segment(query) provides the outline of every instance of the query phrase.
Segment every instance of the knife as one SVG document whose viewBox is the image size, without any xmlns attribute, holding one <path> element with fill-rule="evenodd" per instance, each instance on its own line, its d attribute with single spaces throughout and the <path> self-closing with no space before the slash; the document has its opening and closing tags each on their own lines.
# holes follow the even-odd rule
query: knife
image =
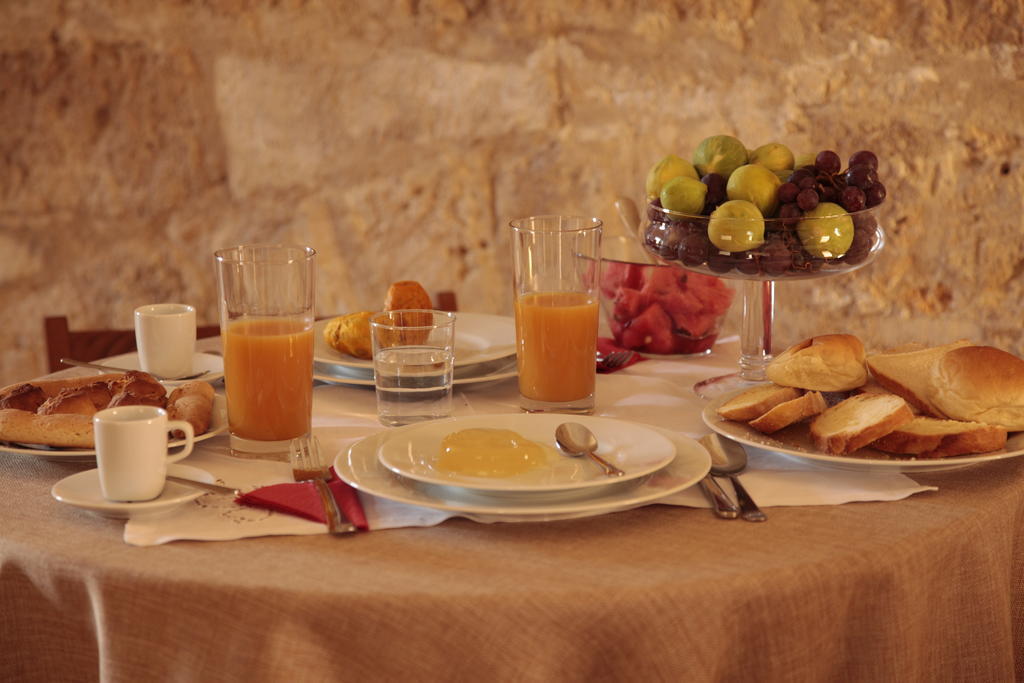
<svg viewBox="0 0 1024 683">
<path fill-rule="evenodd" d="M 240 494 L 239 490 L 215 484 L 196 481 L 175 476 L 167 475 L 166 479 L 173 482 L 205 490 L 216 493 L 224 493 L 236 496 Z"/>
<path fill-rule="evenodd" d="M 713 510 L 718 517 L 725 519 L 736 519 L 739 514 L 739 508 L 724 491 L 709 472 L 699 483 L 704 493 L 711 503 Z M 700 439 L 701 445 L 710 452 L 710 446 L 708 442 L 710 435 L 706 435 Z"/>
</svg>

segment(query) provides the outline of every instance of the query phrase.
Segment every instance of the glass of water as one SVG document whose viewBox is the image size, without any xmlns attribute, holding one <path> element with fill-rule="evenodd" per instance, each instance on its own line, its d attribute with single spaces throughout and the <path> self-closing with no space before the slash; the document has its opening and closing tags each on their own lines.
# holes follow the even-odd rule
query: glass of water
<svg viewBox="0 0 1024 683">
<path fill-rule="evenodd" d="M 455 314 L 451 312 L 420 309 L 409 309 L 382 312 L 374 315 L 370 321 L 376 394 L 379 421 L 386 426 L 398 426 L 420 421 L 448 417 L 451 413 L 454 354 Z"/>
</svg>

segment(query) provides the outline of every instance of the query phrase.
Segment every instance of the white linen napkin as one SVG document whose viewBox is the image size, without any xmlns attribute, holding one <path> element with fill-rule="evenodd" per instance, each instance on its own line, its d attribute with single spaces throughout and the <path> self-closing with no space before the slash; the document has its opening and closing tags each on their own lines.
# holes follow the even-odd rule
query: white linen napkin
<svg viewBox="0 0 1024 683">
<path fill-rule="evenodd" d="M 922 486 L 900 473 L 837 470 L 757 449 L 750 449 L 749 465 L 741 480 L 761 507 L 846 504 L 850 502 L 898 500 L 936 487 Z M 142 546 L 178 540 L 229 540 L 256 536 L 325 533 L 325 525 L 281 513 L 235 505 L 227 495 L 208 494 L 161 515 L 132 518 L 125 525 L 124 542 Z M 679 362 L 647 361 L 613 374 L 598 376 L 598 415 L 640 422 L 695 438 L 708 431 L 700 417 L 701 404 L 686 382 L 670 379 L 655 366 L 662 365 L 678 371 Z M 344 452 L 356 441 L 384 429 L 377 421 L 372 387 L 320 386 L 314 389 L 314 429 L 328 455 Z M 198 445 L 187 464 L 207 471 L 223 484 L 246 491 L 265 485 L 291 481 L 290 467 L 285 463 L 240 459 L 227 455 L 227 437 L 218 437 Z M 481 523 L 543 521 L 535 517 L 482 515 L 430 509 L 359 494 L 371 530 L 434 525 L 460 515 Z M 514 379 L 494 384 L 456 386 L 454 401 L 454 415 L 517 412 L 519 394 Z M 710 507 L 697 486 L 655 501 L 661 504 L 703 508 Z M 580 514 L 546 516 L 543 520 L 571 518 Z M 721 480 L 727 491 L 731 484 Z"/>
</svg>

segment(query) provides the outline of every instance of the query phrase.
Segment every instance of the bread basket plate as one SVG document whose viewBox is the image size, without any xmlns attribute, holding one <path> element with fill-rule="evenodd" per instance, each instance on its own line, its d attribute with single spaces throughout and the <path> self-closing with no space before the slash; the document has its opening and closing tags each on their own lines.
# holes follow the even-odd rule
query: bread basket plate
<svg viewBox="0 0 1024 683">
<path fill-rule="evenodd" d="M 770 435 L 763 434 L 743 422 L 731 421 L 718 415 L 717 410 L 721 405 L 744 390 L 738 390 L 715 398 L 704 407 L 702 418 L 706 425 L 715 432 L 745 445 L 810 461 L 822 466 L 845 470 L 903 472 L 907 473 L 951 470 L 1024 455 L 1024 432 L 1010 433 L 1005 448 L 981 454 L 957 456 L 935 459 L 917 459 L 912 456 L 901 456 L 887 453 L 871 448 L 863 448 L 848 455 L 831 455 L 816 448 L 810 437 L 807 422 L 791 426 Z"/>
<path fill-rule="evenodd" d="M 34 444 L 19 444 L 4 442 L 0 442 L 0 453 L 7 453 L 19 455 L 29 455 L 48 460 L 71 462 L 91 462 L 95 460 L 95 449 L 66 449 Z M 228 426 L 225 398 L 219 394 L 214 397 L 210 428 L 203 434 L 195 437 L 195 442 L 204 441 L 225 432 Z M 184 444 L 184 440 L 176 439 L 169 442 L 169 447 L 176 447 Z"/>
<path fill-rule="evenodd" d="M 515 325 L 512 317 L 475 313 L 456 313 L 455 332 L 455 367 L 459 367 L 486 362 L 508 357 L 515 354 Z M 333 365 L 348 368 L 357 368 L 372 373 L 372 361 L 358 358 L 340 352 L 331 347 L 324 338 L 323 331 L 330 320 L 326 319 L 318 321 L 314 324 L 314 361 L 325 366 Z"/>
</svg>

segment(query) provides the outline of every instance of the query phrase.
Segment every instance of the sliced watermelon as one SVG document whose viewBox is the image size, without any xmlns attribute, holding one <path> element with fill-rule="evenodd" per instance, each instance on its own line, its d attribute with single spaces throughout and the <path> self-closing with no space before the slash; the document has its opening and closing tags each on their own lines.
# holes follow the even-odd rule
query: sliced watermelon
<svg viewBox="0 0 1024 683">
<path fill-rule="evenodd" d="M 602 275 L 600 286 L 602 293 L 609 299 L 614 298 L 619 289 L 624 288 L 639 290 L 643 285 L 643 272 L 646 265 L 616 261 L 602 261 Z"/>
<path fill-rule="evenodd" d="M 621 345 L 627 348 L 665 354 L 673 353 L 674 343 L 672 332 L 672 320 L 659 304 L 653 303 L 638 316 L 633 319 L 623 330 L 621 341 Z"/>
</svg>

